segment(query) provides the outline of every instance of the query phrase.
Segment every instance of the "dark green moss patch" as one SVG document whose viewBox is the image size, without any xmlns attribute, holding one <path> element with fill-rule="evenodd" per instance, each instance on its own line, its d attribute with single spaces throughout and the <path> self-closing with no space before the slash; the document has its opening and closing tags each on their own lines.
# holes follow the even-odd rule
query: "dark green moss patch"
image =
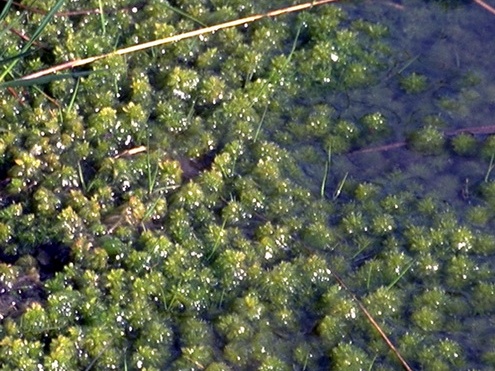
<svg viewBox="0 0 495 371">
<path fill-rule="evenodd" d="M 388 8 L 387 19 L 379 19 L 378 8 L 356 8 L 351 4 L 321 6 L 295 15 L 278 17 L 134 54 L 102 60 L 90 67 L 99 72 L 83 77 L 53 81 L 40 89 L 36 86 L 1 91 L 0 124 L 0 363 L 6 369 L 148 369 L 267 370 L 372 369 L 395 370 L 399 364 L 350 294 L 333 277 L 339 274 L 415 369 L 489 368 L 494 359 L 491 343 L 481 340 L 493 314 L 493 236 L 495 193 L 492 170 L 495 145 L 489 129 L 463 130 L 465 126 L 482 126 L 480 115 L 493 93 L 484 83 L 483 71 L 464 72 L 474 64 L 458 45 L 443 45 L 451 38 L 437 37 L 426 54 L 411 43 L 428 35 L 471 35 L 436 5 L 415 2 L 406 12 Z M 43 32 L 39 51 L 20 60 L 11 72 L 16 77 L 73 57 L 83 57 L 267 10 L 268 6 L 237 1 L 176 1 L 173 5 L 150 1 L 135 7 L 122 0 L 110 4 L 92 1 L 87 8 L 103 8 L 103 14 L 58 15 Z M 21 19 L 11 8 L 4 23 L 31 35 L 42 17 L 28 11 Z M 4 60 L 16 54 L 25 41 L 8 36 L 1 39 Z M 425 27 L 417 28 L 417 19 L 425 19 Z M 287 6 L 277 0 L 269 6 Z"/>
</svg>

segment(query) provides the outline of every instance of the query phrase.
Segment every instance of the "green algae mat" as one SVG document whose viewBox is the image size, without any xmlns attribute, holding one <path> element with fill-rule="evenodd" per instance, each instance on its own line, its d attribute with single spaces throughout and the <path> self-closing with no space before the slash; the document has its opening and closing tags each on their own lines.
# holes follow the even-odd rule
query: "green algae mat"
<svg viewBox="0 0 495 371">
<path fill-rule="evenodd" d="M 0 67 L 3 85 L 0 100 L 0 370 L 401 370 L 483 370 L 495 368 L 495 186 L 494 85 L 493 81 L 495 16 L 477 5 L 464 1 L 352 2 L 329 4 L 122 56 L 114 56 L 32 84 L 8 83 L 58 64 L 292 5 L 290 1 L 251 2 L 235 0 L 88 1 L 3 2 L 0 12 Z"/>
</svg>

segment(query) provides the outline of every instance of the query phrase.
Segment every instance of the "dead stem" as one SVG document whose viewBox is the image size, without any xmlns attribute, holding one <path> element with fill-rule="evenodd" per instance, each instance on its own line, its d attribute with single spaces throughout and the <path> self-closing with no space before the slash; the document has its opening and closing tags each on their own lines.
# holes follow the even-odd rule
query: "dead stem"
<svg viewBox="0 0 495 371">
<path fill-rule="evenodd" d="M 366 308 L 363 303 L 359 300 L 355 294 L 353 294 L 341 278 L 337 274 L 332 271 L 332 274 L 336 280 L 346 291 L 357 304 L 365 315 L 372 325 L 378 332 L 387 345 L 397 357 L 405 370 L 409 371 L 413 371 L 406 361 L 399 352 L 392 342 Z"/>
<path fill-rule="evenodd" d="M 481 0 L 474 0 L 474 2 L 486 10 L 494 15 L 495 15 L 495 8 L 493 7 Z"/>
<path fill-rule="evenodd" d="M 203 35 L 209 33 L 213 33 L 220 30 L 248 24 L 264 18 L 274 17 L 311 8 L 317 6 L 338 1 L 340 0 L 319 0 L 275 10 L 262 14 L 254 15 L 204 28 L 169 37 L 148 42 L 117 50 L 113 52 L 87 58 L 69 61 L 22 77 L 20 80 L 30 80 L 51 74 L 60 71 L 89 64 L 93 62 L 113 56 L 124 55 L 175 42 L 185 39 Z"/>
<path fill-rule="evenodd" d="M 443 132 L 445 136 L 450 137 L 461 134 L 484 135 L 488 135 L 495 134 L 495 124 L 493 125 L 487 125 L 474 127 L 462 128 Z M 383 152 L 400 148 L 404 147 L 408 144 L 406 141 L 402 141 L 393 143 L 376 147 L 372 147 L 355 150 L 348 154 L 372 153 L 379 152 Z"/>
</svg>

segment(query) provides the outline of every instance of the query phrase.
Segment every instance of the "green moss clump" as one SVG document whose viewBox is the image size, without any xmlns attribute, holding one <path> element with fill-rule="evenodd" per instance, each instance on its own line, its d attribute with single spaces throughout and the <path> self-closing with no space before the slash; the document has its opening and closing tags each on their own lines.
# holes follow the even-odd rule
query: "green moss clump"
<svg viewBox="0 0 495 371">
<path fill-rule="evenodd" d="M 473 305 L 477 313 L 484 314 L 488 314 L 493 312 L 493 308 L 495 308 L 495 299 L 494 301 L 495 286 L 494 284 L 486 283 L 478 283 L 474 289 L 473 297 L 474 301 Z"/>
<path fill-rule="evenodd" d="M 371 136 L 371 138 L 375 137 L 379 137 L 383 135 L 388 131 L 388 127 L 386 118 L 379 112 L 375 112 L 377 113 L 368 114 L 364 116 L 360 119 L 360 124 L 363 126 L 364 130 L 368 132 Z"/>
<path fill-rule="evenodd" d="M 414 324 L 424 331 L 429 332 L 439 331 L 443 327 L 445 323 L 445 319 L 442 313 L 438 309 L 434 309 L 429 307 L 423 307 L 423 308 L 416 309 L 412 315 L 412 320 Z"/>
<path fill-rule="evenodd" d="M 208 371 L 231 371 L 231 368 L 225 363 L 213 362 L 207 366 L 205 370 Z"/>
<path fill-rule="evenodd" d="M 410 135 L 408 143 L 413 149 L 419 152 L 426 154 L 439 154 L 443 152 L 445 141 L 444 134 L 437 129 L 431 126 L 428 126 L 422 129 L 421 129 Z"/>
<path fill-rule="evenodd" d="M 12 232 L 12 227 L 9 225 L 4 223 L 0 223 L 0 241 L 5 244 L 7 244 L 12 238 L 13 237 Z"/>
<path fill-rule="evenodd" d="M 454 150 L 457 154 L 464 156 L 471 156 L 477 152 L 477 141 L 472 135 L 468 134 L 459 134 L 452 139 L 451 143 Z"/>
<path fill-rule="evenodd" d="M 328 249 L 335 244 L 336 240 L 335 234 L 328 226 L 323 223 L 312 223 L 312 224 L 302 229 L 301 234 L 302 242 L 308 246 L 312 248 L 319 249 Z"/>
<path fill-rule="evenodd" d="M 290 365 L 282 361 L 282 360 L 275 356 L 267 356 L 269 357 L 264 357 L 264 358 L 259 367 L 259 370 L 262 371 L 276 370 L 287 371 L 291 370 L 292 368 Z"/>
<path fill-rule="evenodd" d="M 495 136 L 491 135 L 482 143 L 481 151 L 480 151 L 483 158 L 489 160 L 494 156 L 495 152 Z"/>
<path fill-rule="evenodd" d="M 357 187 L 355 191 L 355 197 L 360 201 L 372 200 L 373 198 L 377 196 L 378 192 L 378 188 L 376 185 L 369 183 L 362 183 L 357 186 Z"/>
<path fill-rule="evenodd" d="M 383 214 L 374 218 L 371 222 L 371 228 L 375 233 L 379 235 L 383 235 L 390 234 L 395 228 L 395 222 L 392 216 L 387 214 Z"/>
<path fill-rule="evenodd" d="M 460 256 L 455 256 L 451 259 L 446 268 L 447 278 L 446 276 L 446 281 L 450 288 L 462 289 L 467 287 L 473 284 L 476 280 L 478 275 L 479 269 L 476 263 L 464 255 L 458 255 Z"/>
<path fill-rule="evenodd" d="M 408 75 L 399 83 L 403 91 L 414 94 L 415 103 L 389 97 L 396 87 L 382 83 L 395 60 L 393 45 L 387 46 L 387 26 L 349 18 L 338 6 L 324 6 L 290 16 L 281 16 L 128 55 L 97 61 L 93 73 L 83 78 L 52 81 L 41 89 L 25 86 L 2 91 L 0 155 L 0 239 L 2 243 L 0 277 L 2 329 L 0 333 L 0 363 L 7 369 L 208 369 L 212 370 L 245 369 L 396 369 L 397 363 L 346 289 L 357 295 L 390 336 L 399 340 L 400 351 L 419 368 L 471 368 L 491 359 L 491 350 L 481 347 L 483 361 L 473 360 L 451 333 L 474 333 L 466 326 L 492 313 L 492 277 L 489 260 L 495 249 L 491 229 L 495 192 L 490 181 L 480 182 L 495 152 L 489 137 L 478 156 L 473 137 L 462 134 L 451 141 L 455 162 L 469 155 L 469 166 L 456 166 L 441 155 L 417 167 L 407 166 L 420 155 L 385 149 L 379 156 L 346 151 L 373 142 L 400 141 L 408 127 L 389 129 L 393 115 L 407 125 L 425 111 L 427 116 L 418 120 L 426 126 L 410 136 L 410 146 L 423 154 L 439 154 L 446 148 L 440 128 L 446 126 L 454 103 L 466 100 L 460 113 L 488 94 L 468 81 L 469 87 L 451 99 L 430 102 L 430 73 Z M 134 10 L 121 1 L 103 5 L 105 16 L 55 17 L 40 35 L 49 48 L 23 54 L 11 71 L 17 77 L 55 61 L 110 50 L 268 10 L 268 5 L 223 0 L 191 2 L 177 0 L 173 7 L 154 1 Z M 8 8 L 3 21 L 33 34 L 43 15 L 20 16 Z M 5 58 L 18 54 L 21 40 L 5 36 L 0 42 Z M 469 199 L 456 199 L 467 177 L 474 184 Z M 337 285 L 333 272 L 342 277 L 350 289 Z M 330 195 L 345 177 L 340 197 Z M 448 80 L 449 89 L 457 89 L 456 81 Z M 77 10 L 75 1 L 66 10 Z M 415 15 L 428 13 L 420 7 Z"/>
<path fill-rule="evenodd" d="M 467 252 L 472 249 L 474 241 L 474 236 L 470 229 L 466 227 L 461 227 L 456 229 L 451 232 L 450 241 L 451 245 L 453 249 L 458 251 Z"/>
<path fill-rule="evenodd" d="M 30 341 L 26 339 L 17 339 L 10 336 L 4 336 L 0 344 L 1 344 L 0 358 L 2 361 L 2 367 L 9 369 L 18 369 L 21 367 L 25 369 L 36 369 L 40 363 L 43 355 L 43 345 L 41 341 Z"/>
<path fill-rule="evenodd" d="M 482 234 L 478 235 L 475 241 L 473 249 L 477 254 L 484 255 L 488 255 L 492 254 L 495 250 L 495 241 L 491 238 L 490 234 Z"/>
<path fill-rule="evenodd" d="M 74 339 L 67 336 L 59 335 L 50 345 L 50 353 L 46 360 L 46 367 L 53 367 L 53 365 L 57 365 L 56 367 L 64 368 L 68 369 L 73 368 L 78 368 L 81 364 L 78 355 L 78 350 L 74 343 Z M 77 330 L 73 331 L 77 333 Z"/>
<path fill-rule="evenodd" d="M 342 320 L 331 315 L 326 315 L 319 323 L 317 329 L 320 338 L 327 348 L 332 348 L 338 344 L 338 342 L 342 340 L 343 335 L 347 330 L 347 326 Z"/>
<path fill-rule="evenodd" d="M 435 344 L 429 344 L 420 351 L 418 361 L 426 367 L 433 370 L 446 370 L 454 368 L 461 368 L 465 365 L 463 356 L 458 343 L 449 339 L 445 339 Z"/>
<path fill-rule="evenodd" d="M 401 78 L 400 83 L 401 88 L 408 94 L 417 94 L 422 92 L 426 90 L 428 86 L 428 81 L 426 76 L 414 72 L 409 75 Z"/>
<path fill-rule="evenodd" d="M 490 211 L 487 207 L 479 206 L 474 206 L 468 210 L 467 217 L 468 221 L 473 224 L 479 226 L 485 226 L 489 220 L 492 216 L 491 209 Z"/>
<path fill-rule="evenodd" d="M 342 343 L 332 350 L 332 364 L 338 369 L 344 369 L 352 371 L 356 371 L 364 369 L 368 367 L 372 364 L 372 360 L 370 356 L 362 349 L 356 345 L 349 343 Z"/>
<path fill-rule="evenodd" d="M 490 206 L 491 206 L 495 205 L 495 182 L 493 181 L 488 181 L 481 184 L 480 189 L 481 196 L 484 201 Z"/>
<path fill-rule="evenodd" d="M 369 226 L 367 222 L 363 216 L 361 212 L 352 212 L 343 218 L 341 224 L 342 229 L 343 228 L 344 232 L 350 235 L 359 233 L 368 230 Z"/>
</svg>

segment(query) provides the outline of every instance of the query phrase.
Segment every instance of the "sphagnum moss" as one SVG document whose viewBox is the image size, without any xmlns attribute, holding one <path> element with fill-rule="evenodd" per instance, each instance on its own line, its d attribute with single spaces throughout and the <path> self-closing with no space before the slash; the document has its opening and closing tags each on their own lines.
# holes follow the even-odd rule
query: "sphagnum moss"
<svg viewBox="0 0 495 371">
<path fill-rule="evenodd" d="M 76 87 L 69 79 L 50 83 L 45 92 L 59 100 L 62 112 L 55 115 L 44 94 L 32 89 L 25 106 L 3 91 L 1 143 L 3 184 L 0 236 L 3 243 L 2 258 L 17 265 L 5 265 L 2 281 L 16 287 L 26 281 L 16 269 L 20 255 L 31 254 L 41 266 L 40 244 L 55 245 L 54 255 L 70 250 L 63 270 L 41 283 L 47 297 L 27 304 L 23 315 L 3 321 L 1 363 L 12 369 L 32 369 L 31 365 L 42 364 L 46 369 L 177 368 L 234 369 L 256 365 L 261 369 L 323 369 L 330 364 L 359 369 L 374 366 L 392 370 L 396 364 L 374 340 L 368 342 L 370 328 L 354 302 L 334 283 L 332 271 L 353 279 L 352 285 L 377 317 L 382 316 L 388 332 L 407 327 L 407 334 L 395 334 L 406 357 L 417 360 L 421 367 L 462 367 L 464 347 L 450 338 L 429 349 L 443 330 L 464 330 L 461 320 L 448 327 L 449 311 L 468 319 L 465 302 L 440 306 L 450 297 L 442 289 L 447 286 L 475 299 L 479 313 L 489 313 L 490 269 L 478 264 L 478 254 L 490 254 L 494 249 L 489 230 L 483 238 L 433 194 L 409 183 L 405 169 L 400 180 L 356 180 L 352 173 L 339 198 L 331 201 L 331 192 L 318 193 L 325 161 L 329 161 L 329 184 L 337 184 L 341 177 L 334 167 L 336 158 L 355 146 L 379 140 L 386 134 L 389 118 L 401 115 L 384 109 L 381 94 L 368 94 L 371 104 L 361 105 L 352 88 L 374 85 L 388 52 L 384 45 L 385 27 L 364 21 L 347 22 L 348 16 L 338 7 L 329 6 L 293 17 L 267 20 L 243 29 L 232 29 L 123 58 L 117 57 L 95 64 L 94 68 L 110 71 L 81 78 L 77 94 L 65 93 Z M 39 68 L 46 60 L 85 55 L 196 28 L 195 18 L 207 24 L 265 10 L 232 1 L 196 4 L 176 3 L 189 18 L 162 4 L 150 3 L 135 11 L 127 11 L 123 2 L 107 4 L 105 32 L 99 16 L 61 17 L 45 31 L 44 42 L 57 41 L 57 47 L 42 58 L 26 59 L 25 69 Z M 422 121 L 428 126 L 412 137 L 412 146 L 422 153 L 435 155 L 446 139 L 431 116 Z M 484 143 L 481 156 L 468 150 L 472 143 L 463 137 L 453 144 L 456 153 L 490 161 L 490 138 Z M 191 175 L 184 174 L 183 158 L 196 160 L 214 150 L 212 163 Z M 418 97 L 431 85 L 413 74 L 401 85 Z M 490 182 L 484 182 L 476 202 L 489 209 L 492 202 Z M 403 299 L 417 294 L 414 282 L 420 282 L 426 293 L 406 309 L 402 305 Z M 126 150 L 145 145 L 148 154 L 117 156 Z M 15 54 L 17 41 L 4 37 L 6 56 Z M 472 212 L 468 219 L 480 228 L 490 220 Z M 442 170 L 446 164 L 438 160 L 435 170 Z M 470 92 L 470 101 L 480 95 Z M 6 22 L 14 21 L 9 11 Z"/>
</svg>

